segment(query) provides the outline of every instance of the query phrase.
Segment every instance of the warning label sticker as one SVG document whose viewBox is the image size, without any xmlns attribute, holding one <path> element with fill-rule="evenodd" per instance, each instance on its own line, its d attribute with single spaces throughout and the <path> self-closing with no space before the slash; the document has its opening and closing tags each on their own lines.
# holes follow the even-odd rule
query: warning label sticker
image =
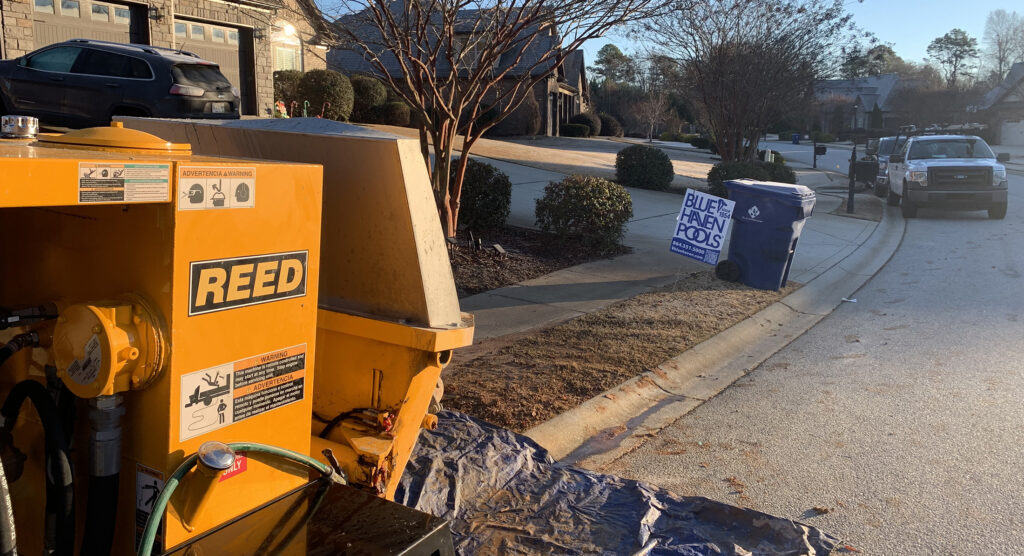
<svg viewBox="0 0 1024 556">
<path fill-rule="evenodd" d="M 138 550 L 146 524 L 152 512 L 155 501 L 164 487 L 164 477 L 162 473 L 146 466 L 137 463 L 135 497 L 136 501 L 135 522 L 135 548 Z M 163 525 L 161 521 L 158 531 L 154 548 L 162 553 Z"/>
<path fill-rule="evenodd" d="M 69 377 L 79 384 L 84 385 L 90 384 L 96 380 L 102 361 L 102 352 L 100 340 L 95 333 L 86 345 L 83 358 L 74 360 L 67 370 Z"/>
<path fill-rule="evenodd" d="M 124 203 L 163 202 L 170 201 L 170 164 L 80 162 L 79 167 L 79 204 L 104 203 Z"/>
<path fill-rule="evenodd" d="M 180 420 L 180 440 L 183 441 L 295 402 L 304 399 L 306 366 L 306 344 L 244 359 L 183 375 L 181 379 Z"/>
<path fill-rule="evenodd" d="M 180 166 L 178 172 L 178 210 L 201 210 L 243 208 L 251 208 L 255 206 L 255 167 L 202 167 Z"/>
</svg>

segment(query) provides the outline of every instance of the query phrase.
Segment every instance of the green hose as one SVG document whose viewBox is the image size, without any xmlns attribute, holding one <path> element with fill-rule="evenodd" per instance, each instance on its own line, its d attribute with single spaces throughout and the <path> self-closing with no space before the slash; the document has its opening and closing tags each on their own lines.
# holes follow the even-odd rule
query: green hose
<svg viewBox="0 0 1024 556">
<path fill-rule="evenodd" d="M 138 556 L 150 556 L 151 554 L 159 524 L 168 503 L 174 491 L 181 480 L 196 464 L 198 458 L 195 453 L 186 458 L 170 476 L 155 503 L 146 524 L 138 552 Z M 234 452 L 261 453 L 276 456 L 298 463 L 309 466 L 328 478 L 334 474 L 330 466 L 304 454 L 281 448 L 257 443 L 241 442 L 227 444 Z"/>
</svg>

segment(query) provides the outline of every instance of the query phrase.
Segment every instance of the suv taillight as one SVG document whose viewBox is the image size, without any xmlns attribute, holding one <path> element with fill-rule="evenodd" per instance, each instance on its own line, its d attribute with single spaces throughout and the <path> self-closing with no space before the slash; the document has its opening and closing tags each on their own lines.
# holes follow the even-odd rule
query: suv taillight
<svg viewBox="0 0 1024 556">
<path fill-rule="evenodd" d="M 198 97 L 202 96 L 206 93 L 203 88 L 178 84 L 174 84 L 170 89 L 169 94 L 176 95 Z"/>
</svg>

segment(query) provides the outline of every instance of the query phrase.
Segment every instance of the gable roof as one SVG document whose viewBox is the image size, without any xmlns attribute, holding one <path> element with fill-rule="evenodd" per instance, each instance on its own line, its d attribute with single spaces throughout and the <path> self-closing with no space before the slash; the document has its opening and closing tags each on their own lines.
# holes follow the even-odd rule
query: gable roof
<svg viewBox="0 0 1024 556">
<path fill-rule="evenodd" d="M 978 107 L 980 109 L 988 109 L 1004 100 L 1007 95 L 1015 90 L 1021 90 L 1021 96 L 1024 96 L 1024 62 L 1018 62 L 1013 65 L 1001 83 L 987 93 L 983 98 Z"/>
<path fill-rule="evenodd" d="M 820 101 L 837 98 L 847 99 L 851 102 L 858 100 L 867 111 L 873 110 L 876 106 L 883 111 L 889 110 L 889 100 L 901 80 L 896 73 L 850 79 L 825 80 L 816 82 L 814 87 L 816 99 Z"/>
</svg>

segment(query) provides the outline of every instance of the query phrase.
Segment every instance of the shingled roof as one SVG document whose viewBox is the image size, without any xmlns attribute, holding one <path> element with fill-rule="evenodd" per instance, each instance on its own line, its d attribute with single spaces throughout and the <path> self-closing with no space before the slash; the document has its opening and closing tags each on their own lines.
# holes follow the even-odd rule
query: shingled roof
<svg viewBox="0 0 1024 556">
<path fill-rule="evenodd" d="M 1024 97 L 1024 62 L 1018 62 L 1013 65 L 1003 80 L 994 88 L 987 93 L 977 108 L 984 110 L 991 108 L 1005 99 L 1012 91 L 1016 90 L 1020 91 L 1020 96 Z"/>
</svg>

